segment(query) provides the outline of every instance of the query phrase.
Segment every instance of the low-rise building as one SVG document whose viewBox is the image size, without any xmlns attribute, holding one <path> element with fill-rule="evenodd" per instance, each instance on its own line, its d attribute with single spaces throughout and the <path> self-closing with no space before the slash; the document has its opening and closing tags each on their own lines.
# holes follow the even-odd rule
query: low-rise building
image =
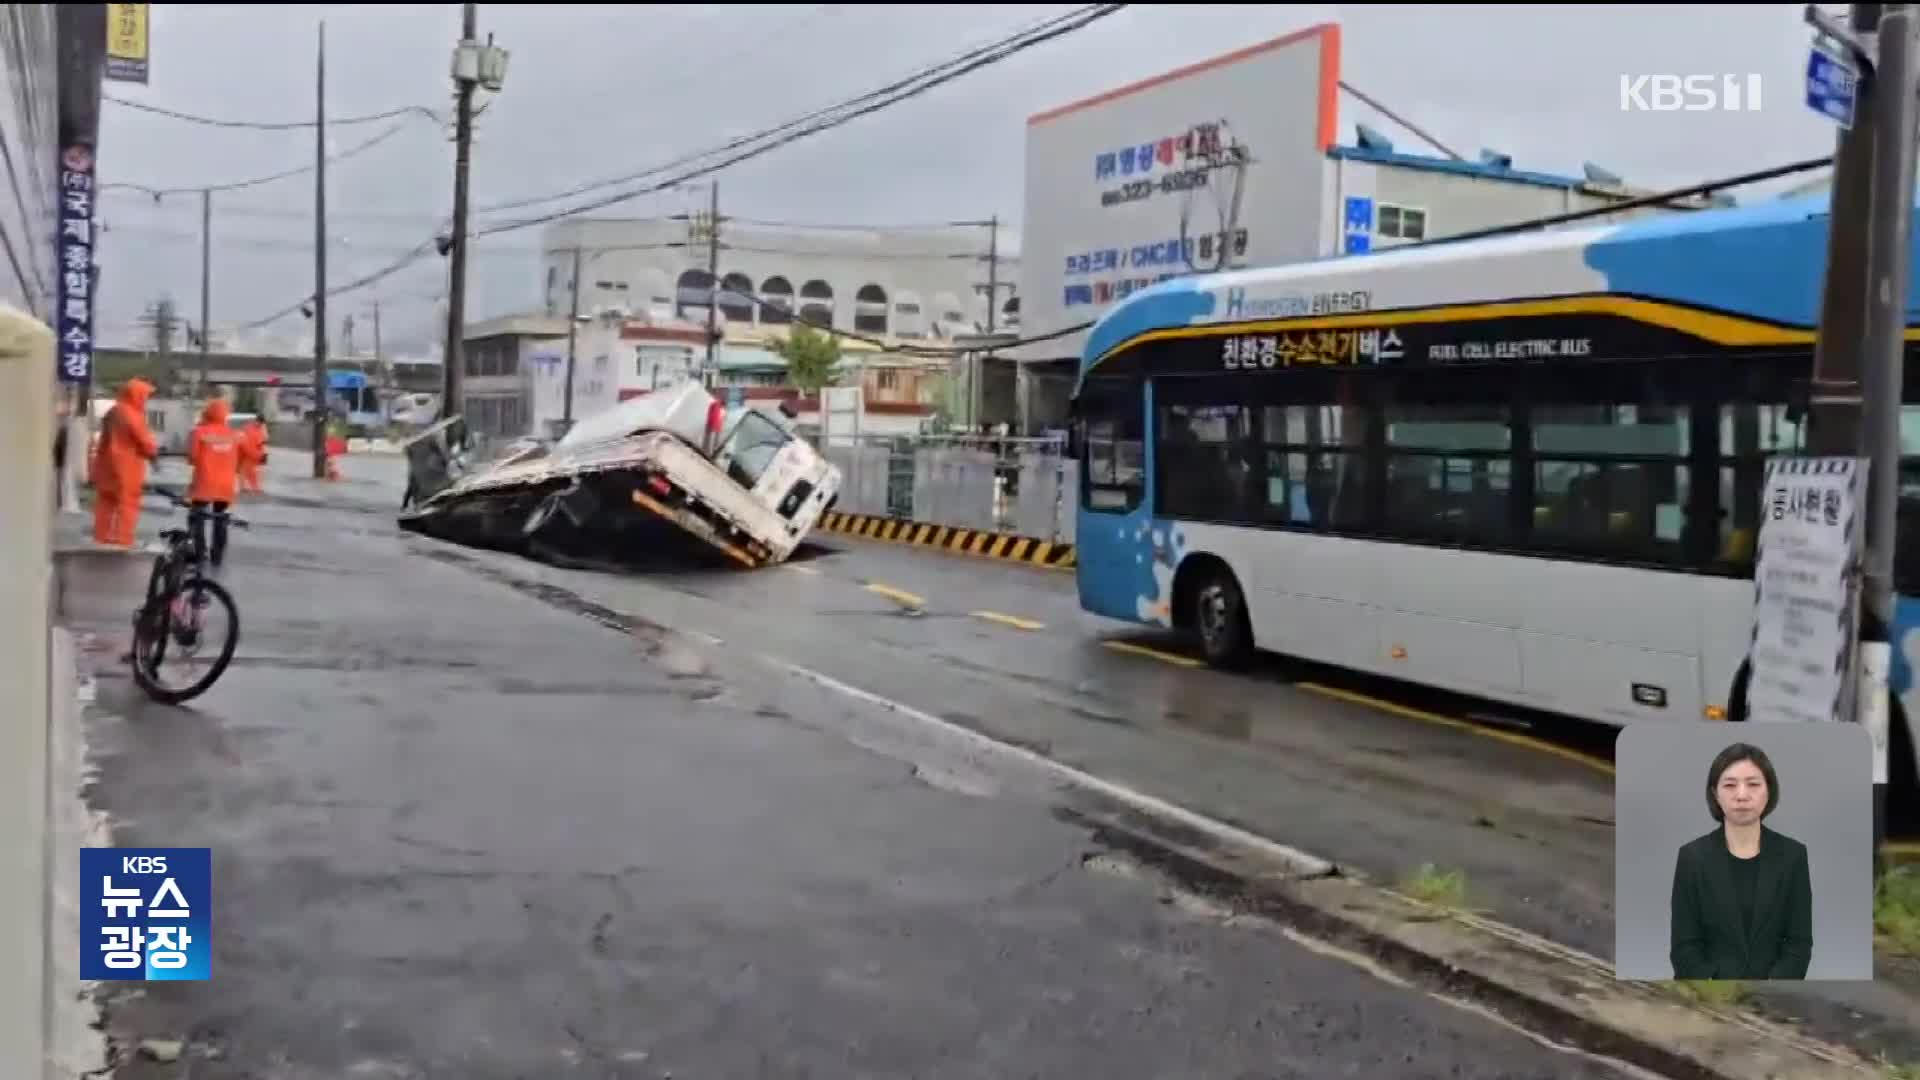
<svg viewBox="0 0 1920 1080">
<path fill-rule="evenodd" d="M 465 345 L 465 412 L 475 432 L 494 438 L 550 436 L 564 430 L 568 416 L 577 421 L 623 401 L 702 376 L 708 365 L 706 326 L 679 320 L 650 321 L 603 314 L 579 318 L 570 343 L 564 318 L 522 314 L 470 326 Z M 941 408 L 949 363 L 944 357 L 911 355 L 898 349 L 854 339 L 841 339 L 842 361 L 834 386 L 861 388 L 860 432 L 867 435 L 904 435 L 924 430 Z M 775 327 L 727 326 L 713 349 L 711 386 L 722 399 L 789 404 L 803 427 L 819 424 L 819 395 L 800 391 L 789 378 L 786 362 L 772 347 L 785 330 Z M 573 356 L 572 401 L 568 408 L 567 363 L 569 346 Z"/>
</svg>

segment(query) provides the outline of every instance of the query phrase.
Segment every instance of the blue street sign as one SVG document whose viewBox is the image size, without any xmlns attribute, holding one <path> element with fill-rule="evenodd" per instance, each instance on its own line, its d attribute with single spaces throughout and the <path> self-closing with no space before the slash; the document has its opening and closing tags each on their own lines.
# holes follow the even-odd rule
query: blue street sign
<svg viewBox="0 0 1920 1080">
<path fill-rule="evenodd" d="M 1374 200 L 1368 197 L 1350 196 L 1345 200 L 1343 253 L 1352 254 L 1369 252 L 1374 218 Z"/>
<path fill-rule="evenodd" d="M 1857 74 L 1848 62 L 1817 46 L 1810 50 L 1806 74 L 1806 103 L 1810 109 L 1833 120 L 1844 128 L 1852 128 L 1856 98 Z"/>
</svg>

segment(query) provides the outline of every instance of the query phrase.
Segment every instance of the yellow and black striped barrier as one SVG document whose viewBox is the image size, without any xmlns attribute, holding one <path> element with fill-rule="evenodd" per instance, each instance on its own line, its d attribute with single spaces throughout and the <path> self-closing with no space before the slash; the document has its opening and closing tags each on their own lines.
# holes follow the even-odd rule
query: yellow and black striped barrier
<svg viewBox="0 0 1920 1080">
<path fill-rule="evenodd" d="M 1007 533 L 933 524 L 903 519 L 827 511 L 820 519 L 819 528 L 838 534 L 1001 560 L 1019 562 L 1051 569 L 1070 570 L 1076 566 L 1074 544 L 1058 543 Z"/>
</svg>

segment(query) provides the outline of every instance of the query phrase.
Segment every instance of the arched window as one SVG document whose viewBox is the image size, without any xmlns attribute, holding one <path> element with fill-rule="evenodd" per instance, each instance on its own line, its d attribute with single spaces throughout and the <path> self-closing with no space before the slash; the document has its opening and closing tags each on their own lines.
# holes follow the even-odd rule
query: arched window
<svg viewBox="0 0 1920 1080">
<path fill-rule="evenodd" d="M 721 314 L 729 321 L 752 323 L 755 318 L 755 305 L 753 301 L 753 283 L 747 275 L 740 273 L 729 273 L 723 278 L 719 303 Z"/>
<path fill-rule="evenodd" d="M 889 324 L 888 297 L 884 289 L 877 285 L 869 283 L 861 287 L 856 294 L 855 303 L 854 330 L 861 332 L 883 334 L 887 332 Z"/>
<path fill-rule="evenodd" d="M 764 304 L 760 309 L 760 320 L 763 324 L 772 325 L 788 324 L 792 321 L 793 299 L 793 287 L 786 277 L 776 275 L 767 279 L 761 286 L 761 298 Z"/>
<path fill-rule="evenodd" d="M 824 325 L 832 325 L 834 313 L 834 294 L 830 285 L 823 280 L 815 279 L 809 281 L 802 286 L 800 315 L 812 322 Z"/>
<path fill-rule="evenodd" d="M 690 269 L 681 274 L 677 280 L 675 311 L 676 317 L 684 319 L 705 320 L 706 310 L 712 299 L 713 277 L 704 270 Z"/>
</svg>

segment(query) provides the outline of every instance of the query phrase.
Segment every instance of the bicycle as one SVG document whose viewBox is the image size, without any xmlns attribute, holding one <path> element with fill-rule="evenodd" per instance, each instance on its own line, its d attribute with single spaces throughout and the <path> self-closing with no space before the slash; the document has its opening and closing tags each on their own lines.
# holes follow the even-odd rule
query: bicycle
<svg viewBox="0 0 1920 1080">
<path fill-rule="evenodd" d="M 165 528 L 159 535 L 165 547 L 156 557 L 150 576 L 145 600 L 133 616 L 133 643 L 128 656 L 135 682 L 154 701 L 175 706 L 198 697 L 212 687 L 231 662 L 239 639 L 239 613 L 229 590 L 205 574 L 205 554 L 194 538 L 193 525 L 224 516 L 228 524 L 243 529 L 250 527 L 243 519 L 194 507 L 175 493 L 165 492 L 170 502 L 189 511 L 188 527 Z M 227 632 L 205 675 L 182 689 L 163 685 L 159 673 L 170 646 L 191 663 L 206 643 L 203 633 L 205 614 L 217 602 L 229 617 Z"/>
</svg>

